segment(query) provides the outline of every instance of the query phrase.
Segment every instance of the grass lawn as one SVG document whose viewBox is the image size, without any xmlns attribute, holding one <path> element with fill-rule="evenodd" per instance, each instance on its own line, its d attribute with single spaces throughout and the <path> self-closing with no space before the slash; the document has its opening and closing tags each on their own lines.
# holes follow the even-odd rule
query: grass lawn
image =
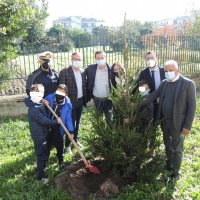
<svg viewBox="0 0 200 200">
<path fill-rule="evenodd" d="M 65 192 L 55 189 L 53 180 L 61 171 L 58 170 L 55 148 L 52 152 L 48 164 L 48 168 L 46 173 L 50 181 L 47 185 L 40 184 L 36 181 L 35 176 L 36 159 L 33 148 L 33 143 L 29 133 L 29 126 L 27 120 L 27 116 L 16 118 L 0 117 L 0 200 L 58 200 L 66 200 L 71 199 Z M 167 183 L 159 179 L 153 183 L 138 182 L 126 187 L 119 195 L 113 198 L 119 200 L 155 200 L 168 200 L 172 199 L 193 200 L 200 200 L 200 104 L 200 90 L 198 90 L 198 105 L 195 120 L 193 124 L 193 128 L 190 135 L 187 136 L 185 142 L 185 150 L 184 157 L 181 169 L 182 173 L 181 177 L 177 182 Z M 80 137 L 84 139 L 84 135 L 89 134 L 91 125 L 90 120 L 91 114 L 90 112 L 91 108 L 84 110 L 82 117 L 80 132 Z M 73 157 L 65 155 L 65 159 L 68 164 L 73 163 Z M 74 154 L 77 152 L 73 149 Z"/>
</svg>

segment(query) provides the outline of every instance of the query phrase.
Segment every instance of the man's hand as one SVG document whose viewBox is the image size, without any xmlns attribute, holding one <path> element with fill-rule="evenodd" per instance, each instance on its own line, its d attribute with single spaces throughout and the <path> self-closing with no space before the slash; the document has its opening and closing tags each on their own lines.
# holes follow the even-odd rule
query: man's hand
<svg viewBox="0 0 200 200">
<path fill-rule="evenodd" d="M 62 121 L 60 117 L 58 118 L 57 119 L 59 125 Z"/>
<path fill-rule="evenodd" d="M 70 66 L 66 66 L 62 69 L 68 69 L 69 67 Z"/>
<path fill-rule="evenodd" d="M 49 102 L 47 100 L 43 99 L 42 100 L 42 104 L 46 106 L 47 105 L 49 105 Z"/>
<path fill-rule="evenodd" d="M 182 130 L 182 134 L 187 135 L 190 133 L 190 130 L 183 128 Z"/>
<path fill-rule="evenodd" d="M 72 140 L 74 138 L 74 134 L 70 134 L 72 135 L 68 136 L 69 140 Z"/>
<path fill-rule="evenodd" d="M 125 124 L 129 124 L 130 123 L 128 118 L 124 118 L 124 122 Z"/>
</svg>

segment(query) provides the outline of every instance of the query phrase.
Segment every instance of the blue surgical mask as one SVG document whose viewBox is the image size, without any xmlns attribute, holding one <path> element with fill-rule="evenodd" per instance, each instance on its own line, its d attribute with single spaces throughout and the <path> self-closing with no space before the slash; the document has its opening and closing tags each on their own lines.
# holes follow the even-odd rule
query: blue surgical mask
<svg viewBox="0 0 200 200">
<path fill-rule="evenodd" d="M 141 96 L 145 96 L 150 93 L 146 90 L 147 91 L 141 92 L 140 90 L 140 94 Z"/>
<path fill-rule="evenodd" d="M 82 61 L 73 61 L 73 66 L 76 68 L 80 68 L 82 65 Z"/>
<path fill-rule="evenodd" d="M 96 61 L 98 65 L 99 66 L 103 66 L 105 64 L 105 60 L 104 59 L 102 60 L 98 60 Z"/>
<path fill-rule="evenodd" d="M 174 71 L 168 71 L 170 72 L 165 72 L 165 77 L 168 81 L 172 81 L 176 76 Z"/>
</svg>

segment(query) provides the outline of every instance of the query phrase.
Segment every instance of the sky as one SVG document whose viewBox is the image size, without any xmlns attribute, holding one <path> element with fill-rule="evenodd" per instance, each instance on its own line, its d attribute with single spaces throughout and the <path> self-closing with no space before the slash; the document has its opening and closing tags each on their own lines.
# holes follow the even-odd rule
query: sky
<svg viewBox="0 0 200 200">
<path fill-rule="evenodd" d="M 105 20 L 105 25 L 112 26 L 116 26 L 121 25 L 124 19 L 125 12 L 126 14 L 126 19 L 134 20 L 138 20 L 142 22 L 149 21 L 157 21 L 175 17 L 189 15 L 192 9 L 200 9 L 200 0 L 48 0 L 48 10 L 49 16 L 47 19 L 46 28 L 50 28 L 52 25 L 52 20 L 55 20 L 63 16 L 76 16 L 89 17 L 95 18 L 101 20 Z"/>
</svg>

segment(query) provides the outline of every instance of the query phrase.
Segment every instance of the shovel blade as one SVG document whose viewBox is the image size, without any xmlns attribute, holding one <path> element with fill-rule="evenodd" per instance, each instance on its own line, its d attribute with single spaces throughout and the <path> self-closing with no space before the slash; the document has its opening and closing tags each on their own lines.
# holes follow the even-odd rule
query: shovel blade
<svg viewBox="0 0 200 200">
<path fill-rule="evenodd" d="M 93 166 L 89 164 L 87 166 L 90 172 L 97 173 L 95 174 L 100 174 L 100 172 L 98 168 Z"/>
</svg>

